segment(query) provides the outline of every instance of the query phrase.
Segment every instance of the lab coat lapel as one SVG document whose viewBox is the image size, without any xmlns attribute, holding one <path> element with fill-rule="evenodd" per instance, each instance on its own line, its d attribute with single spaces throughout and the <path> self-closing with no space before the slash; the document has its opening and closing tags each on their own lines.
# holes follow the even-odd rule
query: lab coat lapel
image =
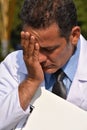
<svg viewBox="0 0 87 130">
<path fill-rule="evenodd" d="M 87 110 L 87 69 L 85 69 L 87 65 L 87 42 L 82 36 L 80 37 L 81 43 L 80 54 L 78 64 L 77 71 L 76 73 L 72 84 L 67 98 L 68 101 L 73 103 L 82 108 L 85 110 Z"/>
</svg>

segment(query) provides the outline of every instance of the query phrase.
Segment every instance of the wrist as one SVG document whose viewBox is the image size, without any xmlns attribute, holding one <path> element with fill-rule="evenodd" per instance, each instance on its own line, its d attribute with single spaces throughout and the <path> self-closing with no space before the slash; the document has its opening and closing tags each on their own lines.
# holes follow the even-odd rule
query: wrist
<svg viewBox="0 0 87 130">
<path fill-rule="evenodd" d="M 19 96 L 21 107 L 25 110 L 28 106 L 32 99 L 35 94 L 35 93 L 40 85 L 42 83 L 37 81 L 38 80 L 33 80 L 32 78 L 28 78 L 26 79 L 21 83 L 20 82 L 19 89 Z"/>
</svg>

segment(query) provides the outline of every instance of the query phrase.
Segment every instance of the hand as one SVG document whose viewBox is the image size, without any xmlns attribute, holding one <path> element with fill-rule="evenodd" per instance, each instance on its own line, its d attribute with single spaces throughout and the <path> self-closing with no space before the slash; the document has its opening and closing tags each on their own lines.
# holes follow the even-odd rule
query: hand
<svg viewBox="0 0 87 130">
<path fill-rule="evenodd" d="M 23 53 L 24 59 L 28 72 L 29 75 L 28 76 L 29 80 L 36 81 L 41 83 L 43 81 L 44 77 L 43 71 L 41 66 L 39 62 L 39 50 L 40 46 L 39 48 L 39 43 L 37 43 L 35 37 L 30 34 L 27 32 L 22 31 L 21 34 L 21 45 L 23 49 Z"/>
</svg>

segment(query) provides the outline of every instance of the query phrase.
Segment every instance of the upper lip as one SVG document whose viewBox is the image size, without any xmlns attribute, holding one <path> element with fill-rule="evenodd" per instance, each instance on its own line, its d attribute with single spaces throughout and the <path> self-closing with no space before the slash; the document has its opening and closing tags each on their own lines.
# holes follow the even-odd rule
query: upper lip
<svg viewBox="0 0 87 130">
<path fill-rule="evenodd" d="M 49 68 L 53 66 L 51 65 L 45 65 L 47 66 L 42 66 L 42 68 Z"/>
</svg>

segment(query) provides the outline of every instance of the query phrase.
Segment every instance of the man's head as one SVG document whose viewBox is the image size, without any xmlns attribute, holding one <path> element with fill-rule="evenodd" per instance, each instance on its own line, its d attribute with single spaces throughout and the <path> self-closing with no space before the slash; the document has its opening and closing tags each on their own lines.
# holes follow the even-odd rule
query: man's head
<svg viewBox="0 0 87 130">
<path fill-rule="evenodd" d="M 29 34 L 33 35 L 39 44 L 40 47 L 39 52 L 39 56 L 38 58 L 44 72 L 51 73 L 53 73 L 65 65 L 70 58 L 73 54 L 75 50 L 80 34 L 80 29 L 77 25 L 77 18 L 76 9 L 74 3 L 73 4 L 72 0 L 25 0 L 24 4 L 22 8 L 21 15 L 22 21 L 23 19 L 24 29 L 23 27 L 24 32 L 29 32 Z"/>
<path fill-rule="evenodd" d="M 77 18 L 76 9 L 74 4 L 72 0 L 25 0 L 24 3 L 21 13 L 21 17 L 23 21 L 24 24 L 28 24 L 27 25 L 32 27 L 33 28 L 39 29 L 42 28 L 46 28 L 52 24 L 52 23 L 56 23 L 59 26 L 60 30 L 60 35 L 66 37 L 64 38 L 68 39 L 68 37 L 73 27 L 77 25 Z"/>
</svg>

